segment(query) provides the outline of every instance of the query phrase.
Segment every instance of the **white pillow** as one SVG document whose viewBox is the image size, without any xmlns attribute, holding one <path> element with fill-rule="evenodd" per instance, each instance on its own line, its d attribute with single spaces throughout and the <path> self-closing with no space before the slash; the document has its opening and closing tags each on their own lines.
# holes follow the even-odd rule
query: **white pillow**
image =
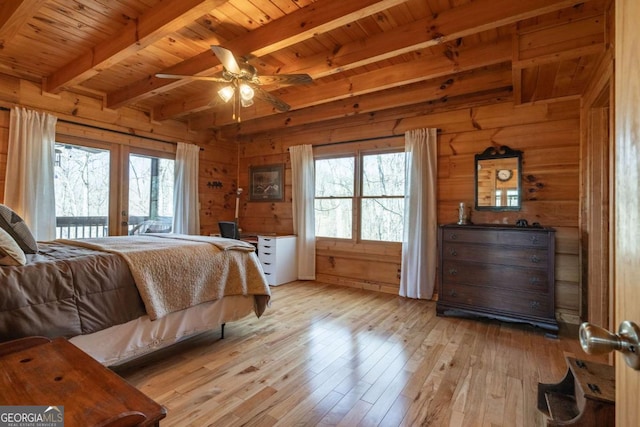
<svg viewBox="0 0 640 427">
<path fill-rule="evenodd" d="M 7 233 L 4 229 L 0 228 L 0 265 L 11 266 L 26 265 L 26 257 L 24 253 L 12 236 Z"/>
</svg>

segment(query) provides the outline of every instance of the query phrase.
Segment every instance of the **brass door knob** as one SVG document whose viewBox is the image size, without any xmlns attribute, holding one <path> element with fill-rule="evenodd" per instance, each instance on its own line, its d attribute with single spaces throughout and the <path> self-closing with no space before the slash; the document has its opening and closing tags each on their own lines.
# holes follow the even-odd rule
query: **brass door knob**
<svg viewBox="0 0 640 427">
<path fill-rule="evenodd" d="M 589 354 L 601 354 L 616 350 L 621 352 L 628 366 L 636 370 L 640 370 L 640 328 L 634 323 L 630 321 L 623 321 L 620 325 L 617 335 L 605 329 L 587 322 L 581 324 L 579 331 L 579 335 L 580 343 L 584 351 Z"/>
</svg>

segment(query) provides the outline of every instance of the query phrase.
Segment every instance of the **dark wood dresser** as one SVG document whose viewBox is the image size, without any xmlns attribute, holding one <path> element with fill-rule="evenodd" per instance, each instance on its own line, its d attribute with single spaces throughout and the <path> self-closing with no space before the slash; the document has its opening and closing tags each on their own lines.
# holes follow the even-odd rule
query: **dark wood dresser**
<svg viewBox="0 0 640 427">
<path fill-rule="evenodd" d="M 559 330 L 555 315 L 554 275 L 555 257 L 555 231 L 550 228 L 521 227 L 497 225 L 459 225 L 453 224 L 440 226 L 438 235 L 439 259 L 439 292 L 437 306 L 437 315 L 469 315 L 490 317 L 495 319 L 528 323 L 546 329 L 554 334 Z"/>
</svg>

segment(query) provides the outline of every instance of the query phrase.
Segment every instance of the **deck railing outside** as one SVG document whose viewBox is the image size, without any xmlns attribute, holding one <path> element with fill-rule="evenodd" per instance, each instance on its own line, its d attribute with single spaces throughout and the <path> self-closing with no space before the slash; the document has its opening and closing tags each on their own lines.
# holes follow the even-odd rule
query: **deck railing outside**
<svg viewBox="0 0 640 427">
<path fill-rule="evenodd" d="M 108 228 L 108 216 L 95 216 L 71 217 L 67 216 L 61 217 L 56 217 L 56 238 L 69 239 L 104 237 L 109 235 Z M 137 226 L 150 218 L 143 216 L 134 216 L 129 218 L 128 231 L 131 232 Z"/>
</svg>

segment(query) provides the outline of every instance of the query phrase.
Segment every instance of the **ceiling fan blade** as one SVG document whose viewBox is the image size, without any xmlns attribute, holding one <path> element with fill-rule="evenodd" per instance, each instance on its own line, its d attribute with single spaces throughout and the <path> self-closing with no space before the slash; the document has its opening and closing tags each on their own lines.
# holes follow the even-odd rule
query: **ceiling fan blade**
<svg viewBox="0 0 640 427">
<path fill-rule="evenodd" d="M 266 91 L 252 85 L 256 97 L 270 103 L 278 110 L 282 112 L 289 111 L 291 107 L 288 104 Z"/>
<path fill-rule="evenodd" d="M 258 79 L 261 85 L 267 85 L 271 84 L 286 85 L 309 84 L 313 81 L 311 77 L 307 74 L 282 74 L 284 75 L 279 75 L 259 76 Z"/>
<path fill-rule="evenodd" d="M 237 62 L 237 61 L 232 52 L 227 49 L 217 45 L 210 45 L 213 52 L 220 61 L 223 66 L 230 72 L 234 74 L 241 74 L 241 69 Z"/>
<path fill-rule="evenodd" d="M 206 76 L 179 75 L 173 74 L 158 73 L 154 75 L 159 78 L 179 79 L 192 80 L 197 80 L 210 81 L 224 83 L 228 83 L 228 80 L 220 77 Z"/>
</svg>

